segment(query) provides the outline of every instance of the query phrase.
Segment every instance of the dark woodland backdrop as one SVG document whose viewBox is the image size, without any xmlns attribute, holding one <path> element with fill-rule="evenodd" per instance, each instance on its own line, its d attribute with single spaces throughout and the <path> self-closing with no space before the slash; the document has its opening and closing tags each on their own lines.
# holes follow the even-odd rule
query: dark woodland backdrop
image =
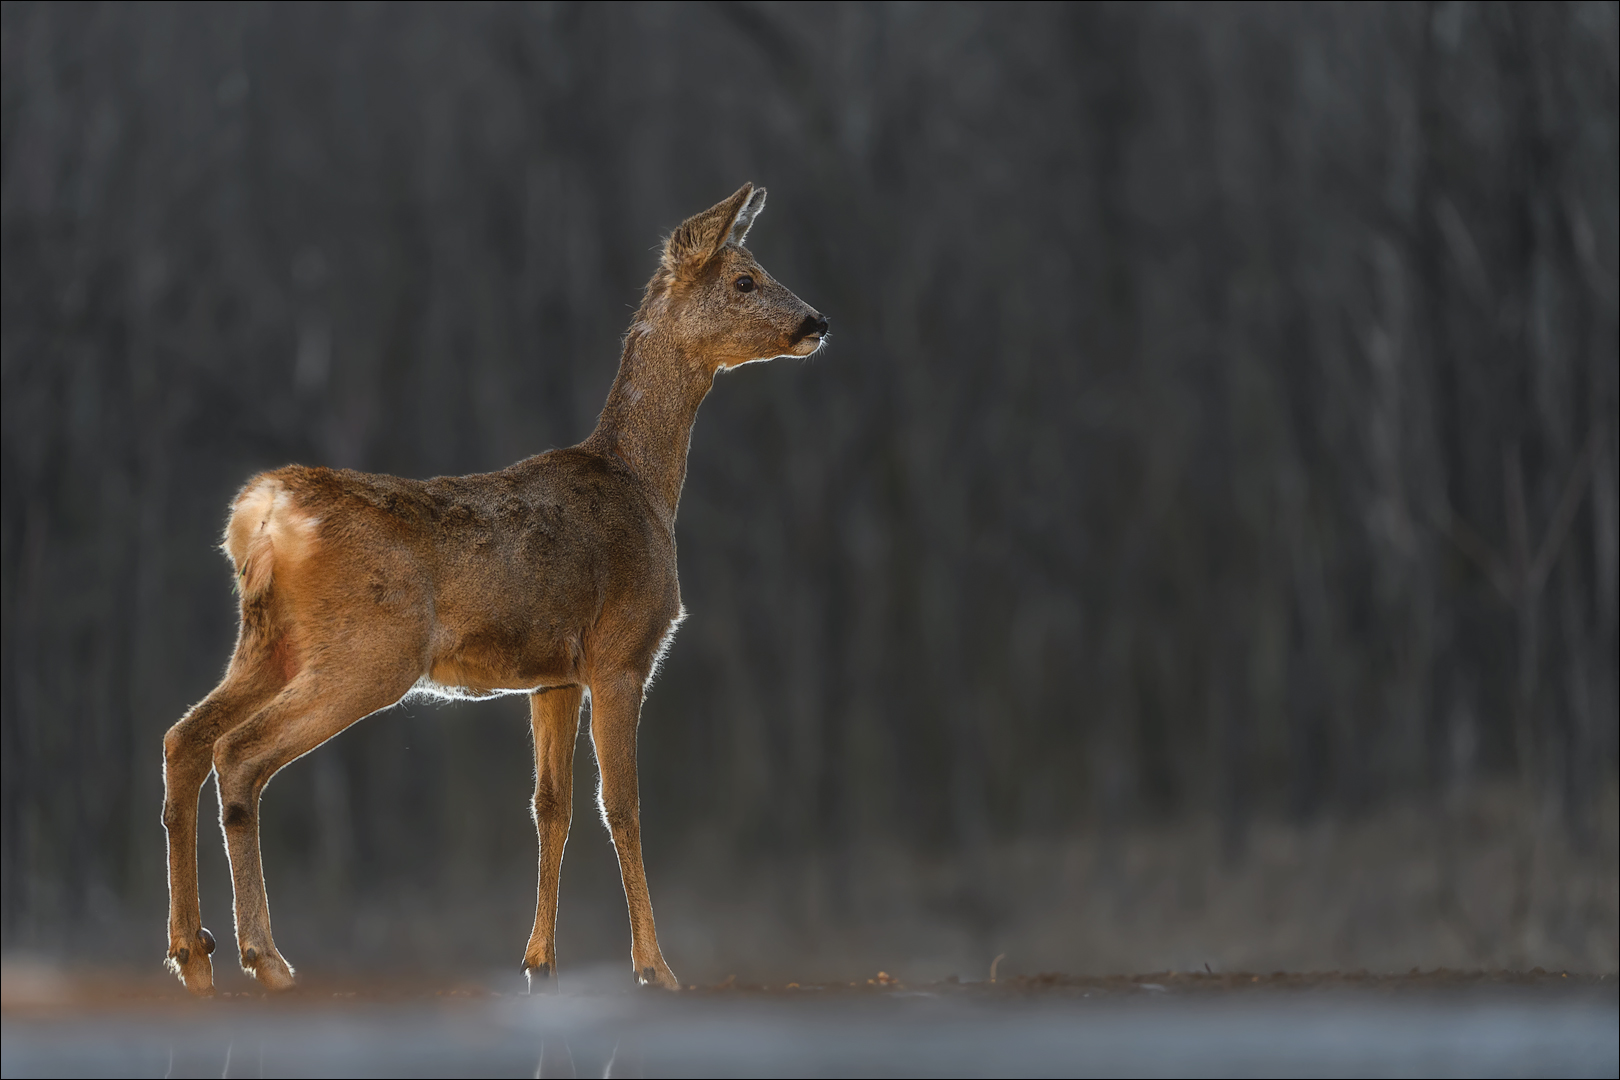
<svg viewBox="0 0 1620 1080">
<path fill-rule="evenodd" d="M 640 760 L 649 868 L 667 956 L 683 976 L 813 963 L 986 962 L 1001 949 L 1022 967 L 1220 963 L 1615 963 L 1617 700 L 1617 25 L 1615 4 L 1203 5 L 7 5 L 3 26 L 3 931 L 6 950 L 157 962 L 164 948 L 160 733 L 218 679 L 235 633 L 230 571 L 215 549 L 229 498 L 253 471 L 291 461 L 424 476 L 492 469 L 587 435 L 616 367 L 618 343 L 667 229 L 751 179 L 771 192 L 750 244 L 772 273 L 834 320 L 826 351 L 722 377 L 699 418 L 678 526 L 688 620 L 644 711 Z M 523 700 L 450 707 L 414 704 L 368 720 L 281 775 L 265 796 L 271 903 L 292 961 L 517 965 L 532 909 L 531 761 Z M 580 803 L 563 884 L 562 959 L 621 961 L 629 941 L 610 848 L 590 809 L 595 770 L 582 741 Z M 231 917 L 209 788 L 204 792 L 205 921 L 223 936 Z"/>
</svg>

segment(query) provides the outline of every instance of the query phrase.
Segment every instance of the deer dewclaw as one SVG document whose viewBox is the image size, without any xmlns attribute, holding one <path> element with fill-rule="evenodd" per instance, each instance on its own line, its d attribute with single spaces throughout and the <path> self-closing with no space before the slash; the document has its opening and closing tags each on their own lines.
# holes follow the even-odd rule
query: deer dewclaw
<svg viewBox="0 0 1620 1080">
<path fill-rule="evenodd" d="M 540 839 L 537 919 L 522 962 L 533 989 L 554 988 L 558 877 L 571 817 L 573 748 L 584 694 L 591 694 L 601 813 L 617 851 L 630 916 L 632 965 L 640 983 L 679 989 L 658 945 L 640 846 L 636 734 L 645 689 L 682 616 L 674 527 L 694 418 L 717 373 L 753 361 L 815 353 L 827 336 L 827 319 L 765 273 L 742 243 L 765 201 L 765 189 L 746 184 L 730 198 L 682 223 L 670 236 L 625 340 L 619 370 L 593 434 L 578 446 L 542 453 L 495 473 L 421 481 L 317 467 L 289 466 L 252 477 L 234 500 L 223 544 L 236 570 L 241 612 L 236 648 L 223 681 L 165 734 L 164 766 L 170 897 L 168 965 L 194 994 L 211 994 L 213 937 L 200 923 L 196 860 L 198 794 L 210 770 L 217 772 L 222 821 L 233 878 L 238 953 L 243 968 L 273 991 L 293 987 L 293 971 L 273 943 L 259 848 L 258 808 L 261 791 L 276 771 L 364 717 L 414 692 L 453 696 L 529 693 L 537 764 L 533 813 Z"/>
</svg>

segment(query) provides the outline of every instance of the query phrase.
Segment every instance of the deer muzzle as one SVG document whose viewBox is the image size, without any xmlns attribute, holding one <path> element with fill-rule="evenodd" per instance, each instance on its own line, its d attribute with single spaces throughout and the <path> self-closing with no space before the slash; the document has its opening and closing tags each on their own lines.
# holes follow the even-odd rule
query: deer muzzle
<svg viewBox="0 0 1620 1080">
<path fill-rule="evenodd" d="M 809 337 L 820 337 L 826 334 L 828 330 L 828 318 L 818 313 L 812 313 L 805 316 L 792 337 L 792 343 L 796 345 L 801 341 Z"/>
</svg>

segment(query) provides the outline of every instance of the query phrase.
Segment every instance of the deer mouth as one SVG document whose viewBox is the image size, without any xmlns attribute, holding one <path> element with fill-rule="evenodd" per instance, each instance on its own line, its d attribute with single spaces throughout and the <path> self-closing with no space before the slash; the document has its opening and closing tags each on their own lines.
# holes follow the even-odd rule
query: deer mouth
<svg viewBox="0 0 1620 1080">
<path fill-rule="evenodd" d="M 797 356 L 808 356 L 819 349 L 827 335 L 828 323 L 825 317 L 814 313 L 805 317 L 792 335 L 790 353 Z"/>
<path fill-rule="evenodd" d="M 789 355 L 800 357 L 807 357 L 819 350 L 824 340 L 821 334 L 799 338 L 789 349 Z"/>
</svg>

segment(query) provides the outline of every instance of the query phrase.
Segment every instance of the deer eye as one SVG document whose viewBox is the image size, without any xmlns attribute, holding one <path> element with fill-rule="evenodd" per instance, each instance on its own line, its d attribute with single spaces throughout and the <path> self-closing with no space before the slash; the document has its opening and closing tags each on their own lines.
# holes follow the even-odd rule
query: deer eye
<svg viewBox="0 0 1620 1080">
<path fill-rule="evenodd" d="M 737 278 L 735 282 L 735 287 L 741 292 L 748 292 L 753 291 L 755 287 L 755 283 L 752 276 L 744 275 Z"/>
</svg>

